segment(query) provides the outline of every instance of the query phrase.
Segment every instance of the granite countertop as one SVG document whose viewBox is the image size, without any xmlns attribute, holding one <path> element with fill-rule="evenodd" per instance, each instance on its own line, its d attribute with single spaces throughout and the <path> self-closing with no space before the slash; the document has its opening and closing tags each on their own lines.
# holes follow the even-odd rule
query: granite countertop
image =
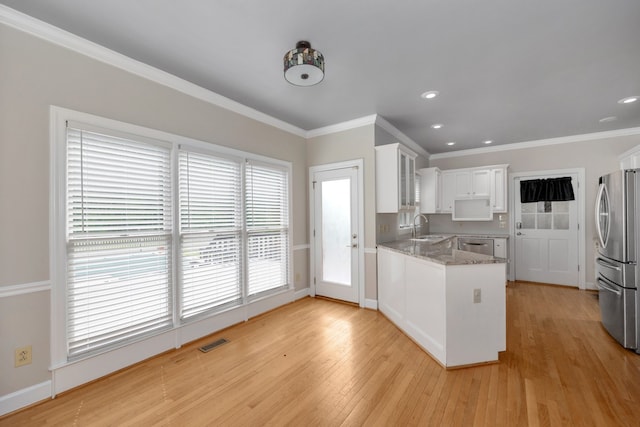
<svg viewBox="0 0 640 427">
<path fill-rule="evenodd" d="M 506 263 L 505 259 L 482 254 L 473 253 L 456 249 L 455 238 L 461 235 L 453 235 L 448 237 L 443 235 L 441 239 L 435 238 L 431 241 L 416 241 L 408 239 L 382 243 L 377 245 L 402 254 L 419 258 L 445 265 L 487 264 L 502 263 Z"/>
</svg>

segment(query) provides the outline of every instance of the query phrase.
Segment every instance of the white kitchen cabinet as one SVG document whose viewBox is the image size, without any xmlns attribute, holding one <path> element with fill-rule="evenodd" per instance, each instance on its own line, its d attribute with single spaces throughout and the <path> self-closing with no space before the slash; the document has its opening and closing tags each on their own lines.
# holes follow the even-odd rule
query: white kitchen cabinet
<svg viewBox="0 0 640 427">
<path fill-rule="evenodd" d="M 455 170 L 448 170 L 442 171 L 442 212 L 452 212 L 453 208 L 454 200 L 459 199 L 490 198 L 491 190 L 491 171 L 488 169 L 459 169 Z"/>
<path fill-rule="evenodd" d="M 506 213 L 508 209 L 507 204 L 507 178 L 506 167 L 497 167 L 491 169 L 491 201 L 494 213 Z"/>
<path fill-rule="evenodd" d="M 507 169 L 508 165 L 497 165 L 478 168 L 471 168 L 448 170 L 441 171 L 441 185 L 440 189 L 441 199 L 441 213 L 448 213 L 453 211 L 453 207 L 455 199 L 489 199 L 492 206 L 492 211 L 496 213 L 502 213 L 507 212 Z"/>
<path fill-rule="evenodd" d="M 456 197 L 456 184 L 457 176 L 455 172 L 446 171 L 442 171 L 441 176 L 441 212 L 446 212 L 450 213 L 453 209 L 453 203 Z"/>
<path fill-rule="evenodd" d="M 624 170 L 625 169 L 631 169 L 640 168 L 640 145 L 627 151 L 619 156 L 620 164 L 620 168 Z"/>
<path fill-rule="evenodd" d="M 474 198 L 489 198 L 491 191 L 491 171 L 487 169 L 478 169 L 471 171 L 471 194 L 469 194 L 469 197 Z"/>
<path fill-rule="evenodd" d="M 480 264 L 444 265 L 421 258 L 402 254 L 379 245 L 378 250 L 378 298 L 379 310 L 434 358 L 447 368 L 497 361 L 499 352 L 506 350 L 505 271 L 504 264 Z"/>
<path fill-rule="evenodd" d="M 441 180 L 441 172 L 439 168 L 435 167 L 423 168 L 419 170 L 420 178 L 420 213 L 429 214 L 439 213 L 441 210 L 441 189 L 442 185 Z"/>
<path fill-rule="evenodd" d="M 398 143 L 376 147 L 376 209 L 377 213 L 397 213 L 402 210 L 412 209 L 415 208 L 415 159 L 418 156 L 410 150 Z"/>
<path fill-rule="evenodd" d="M 386 286 L 378 286 L 378 299 L 379 309 L 392 321 L 397 324 L 404 322 L 405 310 L 405 266 L 404 255 L 396 252 L 385 250 L 383 256 L 380 255 L 380 250 L 378 250 L 377 271 L 378 269 L 378 283 L 384 283 Z"/>
</svg>

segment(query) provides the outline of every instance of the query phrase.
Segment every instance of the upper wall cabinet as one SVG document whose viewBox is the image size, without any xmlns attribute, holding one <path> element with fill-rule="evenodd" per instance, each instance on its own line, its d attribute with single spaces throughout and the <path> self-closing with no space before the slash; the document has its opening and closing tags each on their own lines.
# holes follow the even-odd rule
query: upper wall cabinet
<svg viewBox="0 0 640 427">
<path fill-rule="evenodd" d="M 491 177 L 491 201 L 494 213 L 506 213 L 508 209 L 507 202 L 507 166 L 501 166 L 499 167 L 494 167 L 490 169 Z"/>
<path fill-rule="evenodd" d="M 457 199 L 490 198 L 491 194 L 491 174 L 489 169 L 463 169 L 459 170 L 442 171 L 442 212 L 451 212 L 453 208 L 453 202 Z"/>
<path fill-rule="evenodd" d="M 627 151 L 619 156 L 620 164 L 621 169 L 633 169 L 640 168 L 640 145 Z"/>
<path fill-rule="evenodd" d="M 442 186 L 441 179 L 441 171 L 436 167 L 419 169 L 420 177 L 420 213 L 427 214 L 432 214 L 441 212 L 441 201 L 442 203 L 441 190 Z"/>
<path fill-rule="evenodd" d="M 454 201 L 462 199 L 477 199 L 475 198 L 490 199 L 493 213 L 501 213 L 507 211 L 506 179 L 506 172 L 508 165 L 487 166 L 488 167 L 447 170 L 441 171 L 440 194 L 440 210 L 436 212 L 447 213 L 452 212 Z"/>
<path fill-rule="evenodd" d="M 398 143 L 376 147 L 376 209 L 377 213 L 396 213 L 402 210 L 413 209 L 416 203 L 415 198 L 415 158 L 418 156 L 410 150 Z"/>
</svg>

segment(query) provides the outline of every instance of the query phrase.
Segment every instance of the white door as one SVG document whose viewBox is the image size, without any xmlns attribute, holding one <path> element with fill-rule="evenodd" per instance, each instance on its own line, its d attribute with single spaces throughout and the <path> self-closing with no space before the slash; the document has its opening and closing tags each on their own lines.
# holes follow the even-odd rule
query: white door
<svg viewBox="0 0 640 427">
<path fill-rule="evenodd" d="M 315 294 L 341 300 L 358 303 L 360 291 L 359 268 L 361 252 L 359 247 L 360 243 L 358 180 L 358 167 L 351 166 L 327 170 L 312 170 L 310 174 L 312 181 L 312 245 L 313 269 L 312 274 L 315 286 Z"/>
<path fill-rule="evenodd" d="M 578 267 L 579 263 L 578 254 L 578 200 L 557 202 L 543 202 L 521 203 L 520 196 L 520 180 L 554 178 L 559 176 L 538 176 L 516 177 L 514 182 L 515 212 L 515 267 L 515 279 L 519 280 L 573 286 L 579 286 Z M 574 193 L 578 197 L 577 184 L 577 174 L 563 174 L 562 176 L 571 176 Z"/>
</svg>

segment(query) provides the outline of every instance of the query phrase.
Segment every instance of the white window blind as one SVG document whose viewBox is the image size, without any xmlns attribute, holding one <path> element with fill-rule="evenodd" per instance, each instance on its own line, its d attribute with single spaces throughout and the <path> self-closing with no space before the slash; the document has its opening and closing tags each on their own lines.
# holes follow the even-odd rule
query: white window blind
<svg viewBox="0 0 640 427">
<path fill-rule="evenodd" d="M 238 161 L 197 153 L 181 151 L 179 157 L 179 178 L 181 242 L 182 300 L 181 318 L 186 318 L 232 305 L 242 304 L 242 228 L 241 165 Z"/>
<path fill-rule="evenodd" d="M 256 296 L 277 289 L 288 287 L 289 238 L 288 171 L 284 168 L 257 162 L 247 162 L 246 173 L 246 218 L 248 263 L 247 267 L 248 277 L 248 296 Z"/>
<path fill-rule="evenodd" d="M 67 283 L 66 291 L 67 309 L 67 355 L 70 360 L 105 350 L 172 326 L 172 299 L 171 266 L 172 248 L 170 147 L 130 138 L 111 136 L 76 125 L 67 127 Z"/>
</svg>

